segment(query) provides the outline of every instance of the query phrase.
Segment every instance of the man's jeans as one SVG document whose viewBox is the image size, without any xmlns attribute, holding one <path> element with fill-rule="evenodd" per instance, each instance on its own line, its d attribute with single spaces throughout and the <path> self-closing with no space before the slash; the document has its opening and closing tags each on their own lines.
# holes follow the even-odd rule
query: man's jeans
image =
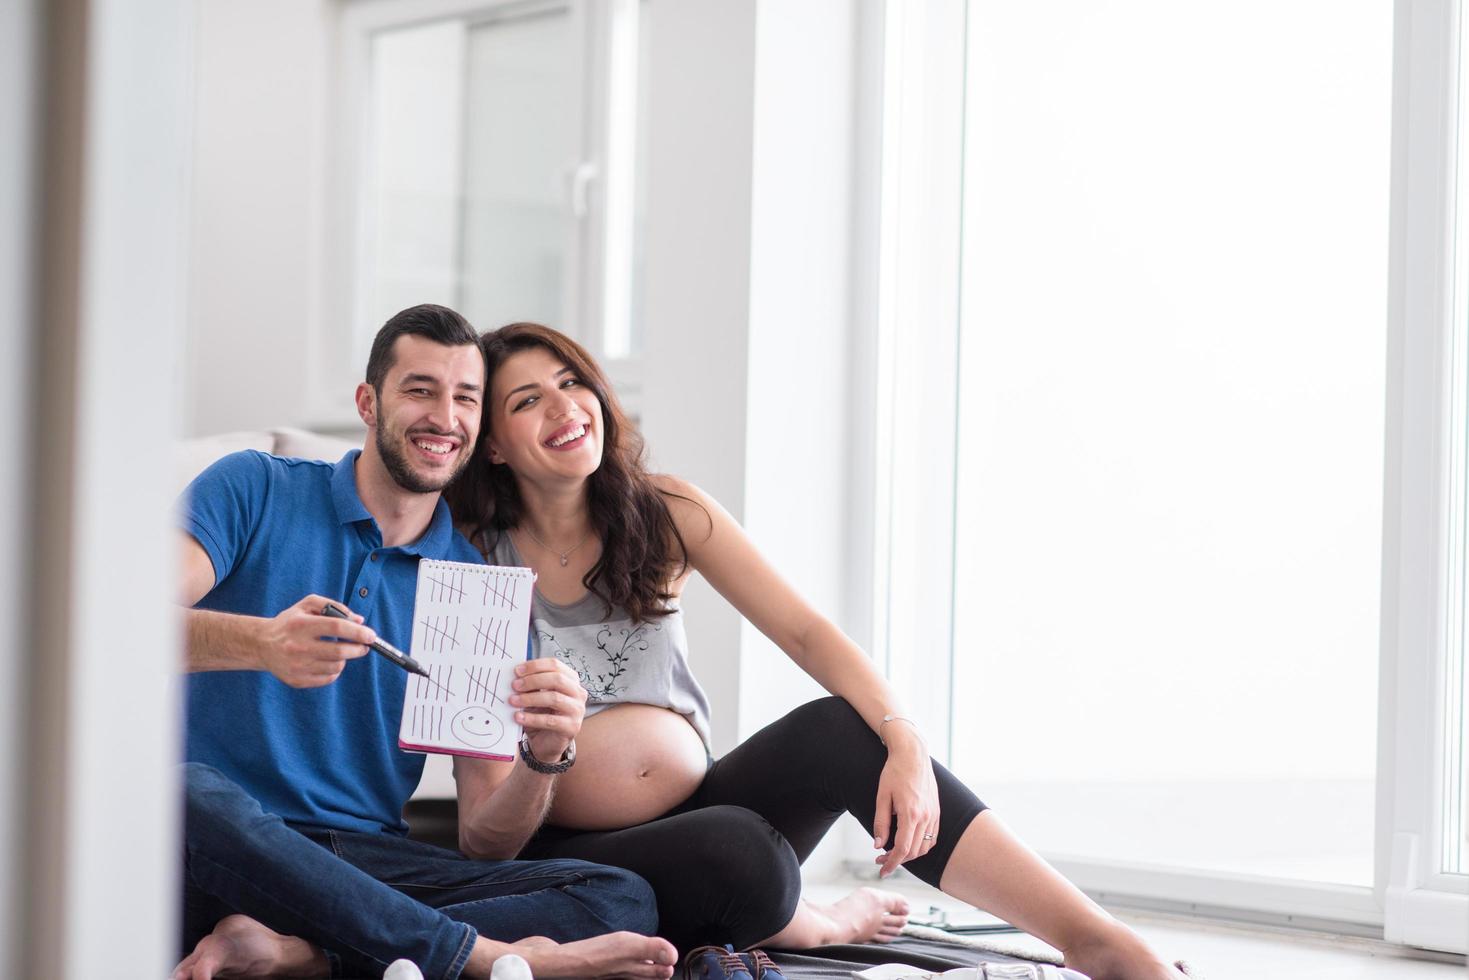
<svg viewBox="0 0 1469 980">
<path fill-rule="evenodd" d="M 631 872 L 576 860 L 474 861 L 453 852 L 388 834 L 368 834 L 293 827 L 265 811 L 243 789 L 210 766 L 190 762 L 183 767 L 186 805 L 185 825 L 184 944 L 185 953 L 224 916 L 242 912 L 278 932 L 306 939 L 326 952 L 334 976 L 378 977 L 393 959 L 409 958 L 432 980 L 459 977 L 478 934 L 510 943 L 536 934 L 565 942 L 625 929 L 650 935 L 657 927 L 654 896 L 646 881 Z"/>
</svg>

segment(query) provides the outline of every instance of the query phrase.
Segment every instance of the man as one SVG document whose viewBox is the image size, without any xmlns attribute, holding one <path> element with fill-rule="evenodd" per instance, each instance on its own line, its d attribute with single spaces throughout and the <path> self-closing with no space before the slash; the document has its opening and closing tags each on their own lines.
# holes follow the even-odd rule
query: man
<svg viewBox="0 0 1469 980">
<path fill-rule="evenodd" d="M 185 946 L 198 941 L 175 977 L 377 975 L 397 957 L 415 961 L 428 977 L 487 976 L 496 957 L 512 950 L 526 958 L 537 976 L 627 975 L 668 978 L 676 954 L 666 942 L 638 934 L 656 927 L 652 893 L 643 880 L 620 870 L 575 861 L 479 861 L 407 840 L 400 810 L 421 776 L 422 758 L 395 747 L 407 675 L 365 646 L 377 635 L 408 648 L 419 557 L 479 562 L 479 555 L 454 529 L 440 492 L 471 459 L 479 428 L 485 368 L 473 329 L 452 310 L 426 304 L 394 315 L 376 337 L 355 403 L 369 433 L 364 446 L 334 465 L 244 452 L 225 457 L 199 476 L 183 497 L 182 603 L 187 606 L 188 704 L 185 779 Z M 545 815 L 557 768 L 581 725 L 586 696 L 570 669 L 550 658 L 518 665 L 513 698 L 529 736 L 529 757 L 515 764 L 455 758 L 461 800 L 460 836 L 478 857 L 512 858 Z M 321 615 L 328 602 L 352 612 L 351 621 Z"/>
</svg>

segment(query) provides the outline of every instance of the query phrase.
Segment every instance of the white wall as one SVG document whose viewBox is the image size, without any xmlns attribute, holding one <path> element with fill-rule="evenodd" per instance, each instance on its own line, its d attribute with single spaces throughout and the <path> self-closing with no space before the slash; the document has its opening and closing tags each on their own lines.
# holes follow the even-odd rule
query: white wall
<svg viewBox="0 0 1469 980">
<path fill-rule="evenodd" d="M 748 327 L 750 312 L 750 221 L 753 150 L 755 7 L 712 0 L 657 5 L 649 61 L 648 205 L 646 222 L 643 426 L 656 467 L 685 477 L 706 489 L 739 519 L 745 510 Z M 693 669 L 711 695 L 715 754 L 728 750 L 737 739 L 740 680 L 740 618 L 700 580 L 687 589 L 684 601 Z"/>
<path fill-rule="evenodd" d="M 852 442 L 860 436 L 848 390 L 852 341 L 850 272 L 854 222 L 852 218 L 855 10 L 847 0 L 784 2 L 763 5 L 757 18 L 750 305 L 748 342 L 745 526 L 771 561 L 819 609 L 851 630 L 854 618 L 846 596 L 844 569 L 859 558 L 846 531 L 851 524 Z M 783 715 L 789 708 L 825 693 L 747 622 L 742 630 L 740 732 L 742 737 Z"/>
<path fill-rule="evenodd" d="M 657 6 L 651 63 L 645 406 L 644 428 L 658 466 L 697 482 L 742 521 L 770 560 L 824 611 L 843 625 L 862 619 L 845 601 L 846 569 L 853 560 L 849 535 L 853 439 L 859 438 L 848 391 L 853 342 L 850 272 L 852 267 L 856 12 L 848 0 L 809 0 L 758 7 L 711 2 Z M 722 750 L 820 691 L 761 636 L 745 627 L 727 605 L 700 586 L 687 598 L 694 666 L 716 705 L 716 748 Z"/>
<path fill-rule="evenodd" d="M 193 182 L 185 385 L 185 434 L 202 434 L 272 425 L 310 423 L 311 357 L 324 356 L 307 348 L 308 327 L 319 319 L 325 273 L 321 243 L 324 208 L 323 164 L 331 115 L 327 109 L 333 36 L 331 14 L 337 5 L 326 0 L 197 0 Z"/>
<path fill-rule="evenodd" d="M 856 153 L 858 11 L 849 0 L 784 0 L 759 6 L 706 2 L 658 5 L 652 34 L 644 426 L 657 466 L 691 479 L 719 499 L 745 526 L 769 561 L 821 610 L 862 642 L 867 620 L 848 569 L 863 566 L 863 536 L 849 534 L 870 498 L 850 492 L 866 458 L 860 407 L 871 404 L 850 388 L 864 338 L 851 311 Z M 711 696 L 716 755 L 822 691 L 700 581 L 685 598 L 693 668 Z M 833 838 L 807 865 L 807 875 L 829 874 L 839 857 Z"/>
</svg>

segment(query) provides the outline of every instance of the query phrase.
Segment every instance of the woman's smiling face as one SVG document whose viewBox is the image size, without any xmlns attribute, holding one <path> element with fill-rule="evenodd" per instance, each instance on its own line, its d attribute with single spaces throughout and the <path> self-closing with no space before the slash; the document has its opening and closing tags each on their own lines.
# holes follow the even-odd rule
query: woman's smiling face
<svg viewBox="0 0 1469 980">
<path fill-rule="evenodd" d="M 604 422 L 600 402 L 574 371 L 548 350 L 538 346 L 512 354 L 498 366 L 491 381 L 485 421 L 488 428 L 484 447 L 491 463 L 506 463 L 517 476 L 537 482 L 545 480 L 586 479 L 601 463 Z"/>
</svg>

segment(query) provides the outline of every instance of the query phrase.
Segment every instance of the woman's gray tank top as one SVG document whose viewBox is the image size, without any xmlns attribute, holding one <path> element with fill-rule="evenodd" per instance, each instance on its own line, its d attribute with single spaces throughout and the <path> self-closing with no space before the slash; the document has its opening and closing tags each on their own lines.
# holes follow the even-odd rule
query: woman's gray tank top
<svg viewBox="0 0 1469 980">
<path fill-rule="evenodd" d="M 686 717 L 710 749 L 709 701 L 688 667 L 686 637 L 681 608 L 650 622 L 634 623 L 620 607 L 608 611 L 606 602 L 591 592 L 567 606 L 546 600 L 538 590 L 533 593 L 530 629 L 533 657 L 554 656 L 573 667 L 588 692 L 587 717 L 618 703 L 642 703 L 668 708 Z M 481 545 L 492 565 L 526 566 L 508 533 L 501 533 L 490 550 Z"/>
</svg>

